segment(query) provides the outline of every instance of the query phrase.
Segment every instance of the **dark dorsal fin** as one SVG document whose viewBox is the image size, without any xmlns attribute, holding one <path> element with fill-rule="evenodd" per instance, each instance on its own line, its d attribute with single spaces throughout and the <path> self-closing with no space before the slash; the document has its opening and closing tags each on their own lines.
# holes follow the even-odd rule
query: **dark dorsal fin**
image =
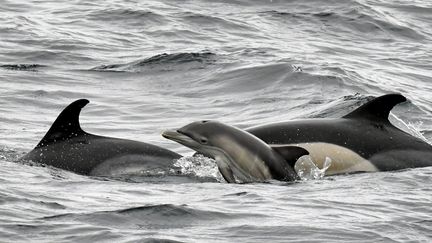
<svg viewBox="0 0 432 243">
<path fill-rule="evenodd" d="M 403 95 L 399 94 L 388 94 L 376 98 L 359 107 L 342 118 L 349 118 L 353 119 L 357 118 L 362 119 L 366 119 L 374 121 L 384 122 L 388 122 L 388 117 L 390 112 L 394 106 L 407 100 Z"/>
<path fill-rule="evenodd" d="M 271 145 L 270 145 L 272 149 L 281 155 L 289 164 L 293 169 L 296 162 L 300 157 L 305 155 L 309 155 L 309 152 L 305 149 L 301 147 L 295 146 L 272 145 Z"/>
<path fill-rule="evenodd" d="M 63 141 L 77 136 L 86 134 L 81 128 L 79 122 L 79 118 L 80 112 L 83 107 L 90 102 L 86 99 L 80 99 L 75 101 L 69 105 L 62 111 L 46 134 L 36 147 L 36 148 L 45 146 L 51 143 L 58 141 Z"/>
</svg>

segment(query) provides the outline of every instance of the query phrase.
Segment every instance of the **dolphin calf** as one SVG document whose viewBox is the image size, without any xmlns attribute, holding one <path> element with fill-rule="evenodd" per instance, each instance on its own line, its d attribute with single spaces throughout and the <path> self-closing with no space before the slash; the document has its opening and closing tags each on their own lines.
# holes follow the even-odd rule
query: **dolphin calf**
<svg viewBox="0 0 432 243">
<path fill-rule="evenodd" d="M 141 142 L 116 138 L 94 135 L 86 132 L 82 130 L 79 122 L 79 117 L 81 109 L 90 102 L 85 99 L 80 99 L 73 102 L 62 111 L 46 134 L 34 149 L 21 158 L 24 160 L 31 161 L 48 165 L 86 175 L 111 176 L 146 173 L 153 171 L 166 171 L 170 168 L 174 168 L 173 164 L 175 160 L 181 157 L 179 154 L 157 146 Z"/>
<path fill-rule="evenodd" d="M 395 105 L 406 101 L 405 97 L 399 94 L 388 94 L 376 98 L 359 107 L 350 113 L 338 119 L 315 119 L 292 121 L 263 125 L 250 128 L 246 130 L 271 145 L 298 146 L 307 150 L 318 167 L 322 167 L 326 157 L 331 158 L 331 165 L 326 171 L 326 175 L 359 172 L 384 171 L 397 170 L 409 168 L 432 166 L 432 146 L 426 142 L 403 131 L 391 124 L 388 118 L 390 112 Z"/>
<path fill-rule="evenodd" d="M 214 121 L 200 121 L 194 122 L 175 131 L 168 130 L 163 132 L 162 136 L 166 138 L 177 142 L 193 149 L 216 160 L 219 170 L 226 181 L 230 183 L 241 182 L 263 181 L 273 179 L 285 181 L 291 181 L 300 179 L 293 168 L 296 161 L 301 157 L 309 152 L 300 147 L 292 146 L 276 146 L 272 148 L 255 136 L 238 128 Z"/>
</svg>

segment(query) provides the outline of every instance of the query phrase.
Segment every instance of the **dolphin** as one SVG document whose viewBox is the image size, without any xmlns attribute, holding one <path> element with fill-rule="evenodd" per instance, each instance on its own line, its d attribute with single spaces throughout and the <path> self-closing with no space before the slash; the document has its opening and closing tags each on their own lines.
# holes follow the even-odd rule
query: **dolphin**
<svg viewBox="0 0 432 243">
<path fill-rule="evenodd" d="M 428 143 L 403 131 L 391 124 L 387 117 L 395 105 L 407 101 L 402 94 L 388 94 L 376 98 L 359 107 L 345 116 L 335 119 L 318 119 L 298 120 L 262 125 L 245 129 L 271 146 L 297 146 L 306 149 L 317 166 L 322 168 L 327 156 L 331 161 L 331 166 L 326 170 L 325 175 L 331 175 L 344 173 L 386 171 L 420 167 L 432 166 L 432 146 Z"/>
<path fill-rule="evenodd" d="M 101 136 L 88 133 L 82 130 L 79 121 L 80 110 L 90 102 L 86 99 L 79 99 L 70 104 L 62 111 L 46 134 L 34 149 L 22 157 L 23 160 L 30 161 L 52 166 L 84 175 L 109 176 L 120 176 L 124 175 L 148 173 L 154 171 L 166 171 L 172 168 L 175 160 L 180 158 L 181 155 L 166 149 L 151 144 L 124 139 Z"/>
<path fill-rule="evenodd" d="M 265 181 L 273 179 L 284 181 L 291 181 L 300 179 L 293 168 L 296 161 L 301 157 L 309 154 L 308 151 L 300 147 L 292 146 L 279 146 L 271 147 L 255 136 L 241 129 L 215 121 L 198 121 L 185 126 L 175 131 L 171 130 L 164 131 L 162 136 L 168 139 L 175 141 L 210 157 L 215 159 L 219 170 L 226 181 L 230 183 L 242 182 Z"/>
</svg>

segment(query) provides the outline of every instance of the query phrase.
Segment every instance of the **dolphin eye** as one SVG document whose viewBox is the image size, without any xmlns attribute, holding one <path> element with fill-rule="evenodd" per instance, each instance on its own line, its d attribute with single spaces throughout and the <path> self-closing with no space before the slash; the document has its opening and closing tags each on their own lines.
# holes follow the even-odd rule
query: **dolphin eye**
<svg viewBox="0 0 432 243">
<path fill-rule="evenodd" d="M 208 121 L 207 120 L 203 120 L 202 123 L 207 123 Z"/>
<path fill-rule="evenodd" d="M 201 138 L 200 142 L 203 144 L 207 144 L 208 142 L 208 140 L 204 138 Z"/>
</svg>

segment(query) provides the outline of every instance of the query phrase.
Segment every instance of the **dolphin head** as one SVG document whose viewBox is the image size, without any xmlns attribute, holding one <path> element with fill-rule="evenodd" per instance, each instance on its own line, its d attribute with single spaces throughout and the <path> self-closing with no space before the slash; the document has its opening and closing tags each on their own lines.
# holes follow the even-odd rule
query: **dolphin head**
<svg viewBox="0 0 432 243">
<path fill-rule="evenodd" d="M 215 158 L 215 154 L 217 154 L 220 150 L 217 145 L 217 138 L 213 135 L 217 129 L 214 122 L 206 121 L 198 121 L 187 125 L 177 130 L 167 130 L 162 133 L 162 136 L 166 138 L 177 142 L 188 147 L 209 157 Z"/>
<path fill-rule="evenodd" d="M 198 121 L 187 125 L 175 131 L 171 130 L 164 131 L 162 136 L 166 138 L 177 142 L 216 160 L 219 170 L 225 179 L 229 182 L 236 182 L 238 178 L 241 182 L 262 181 L 271 179 L 294 180 L 298 178 L 292 168 L 279 153 L 275 151 L 268 145 L 258 138 L 251 134 L 238 128 L 215 121 Z M 303 155 L 308 154 L 307 151 L 302 150 Z"/>
<path fill-rule="evenodd" d="M 233 142 L 232 137 L 234 134 L 231 128 L 221 123 L 214 121 L 208 121 L 204 120 L 191 123 L 177 130 L 168 130 L 163 132 L 162 136 L 166 138 L 177 142 L 217 161 L 219 170 L 222 172 L 222 168 L 230 168 L 234 166 L 234 163 L 231 150 L 227 146 L 228 144 Z M 224 176 L 232 174 L 229 170 Z"/>
</svg>

